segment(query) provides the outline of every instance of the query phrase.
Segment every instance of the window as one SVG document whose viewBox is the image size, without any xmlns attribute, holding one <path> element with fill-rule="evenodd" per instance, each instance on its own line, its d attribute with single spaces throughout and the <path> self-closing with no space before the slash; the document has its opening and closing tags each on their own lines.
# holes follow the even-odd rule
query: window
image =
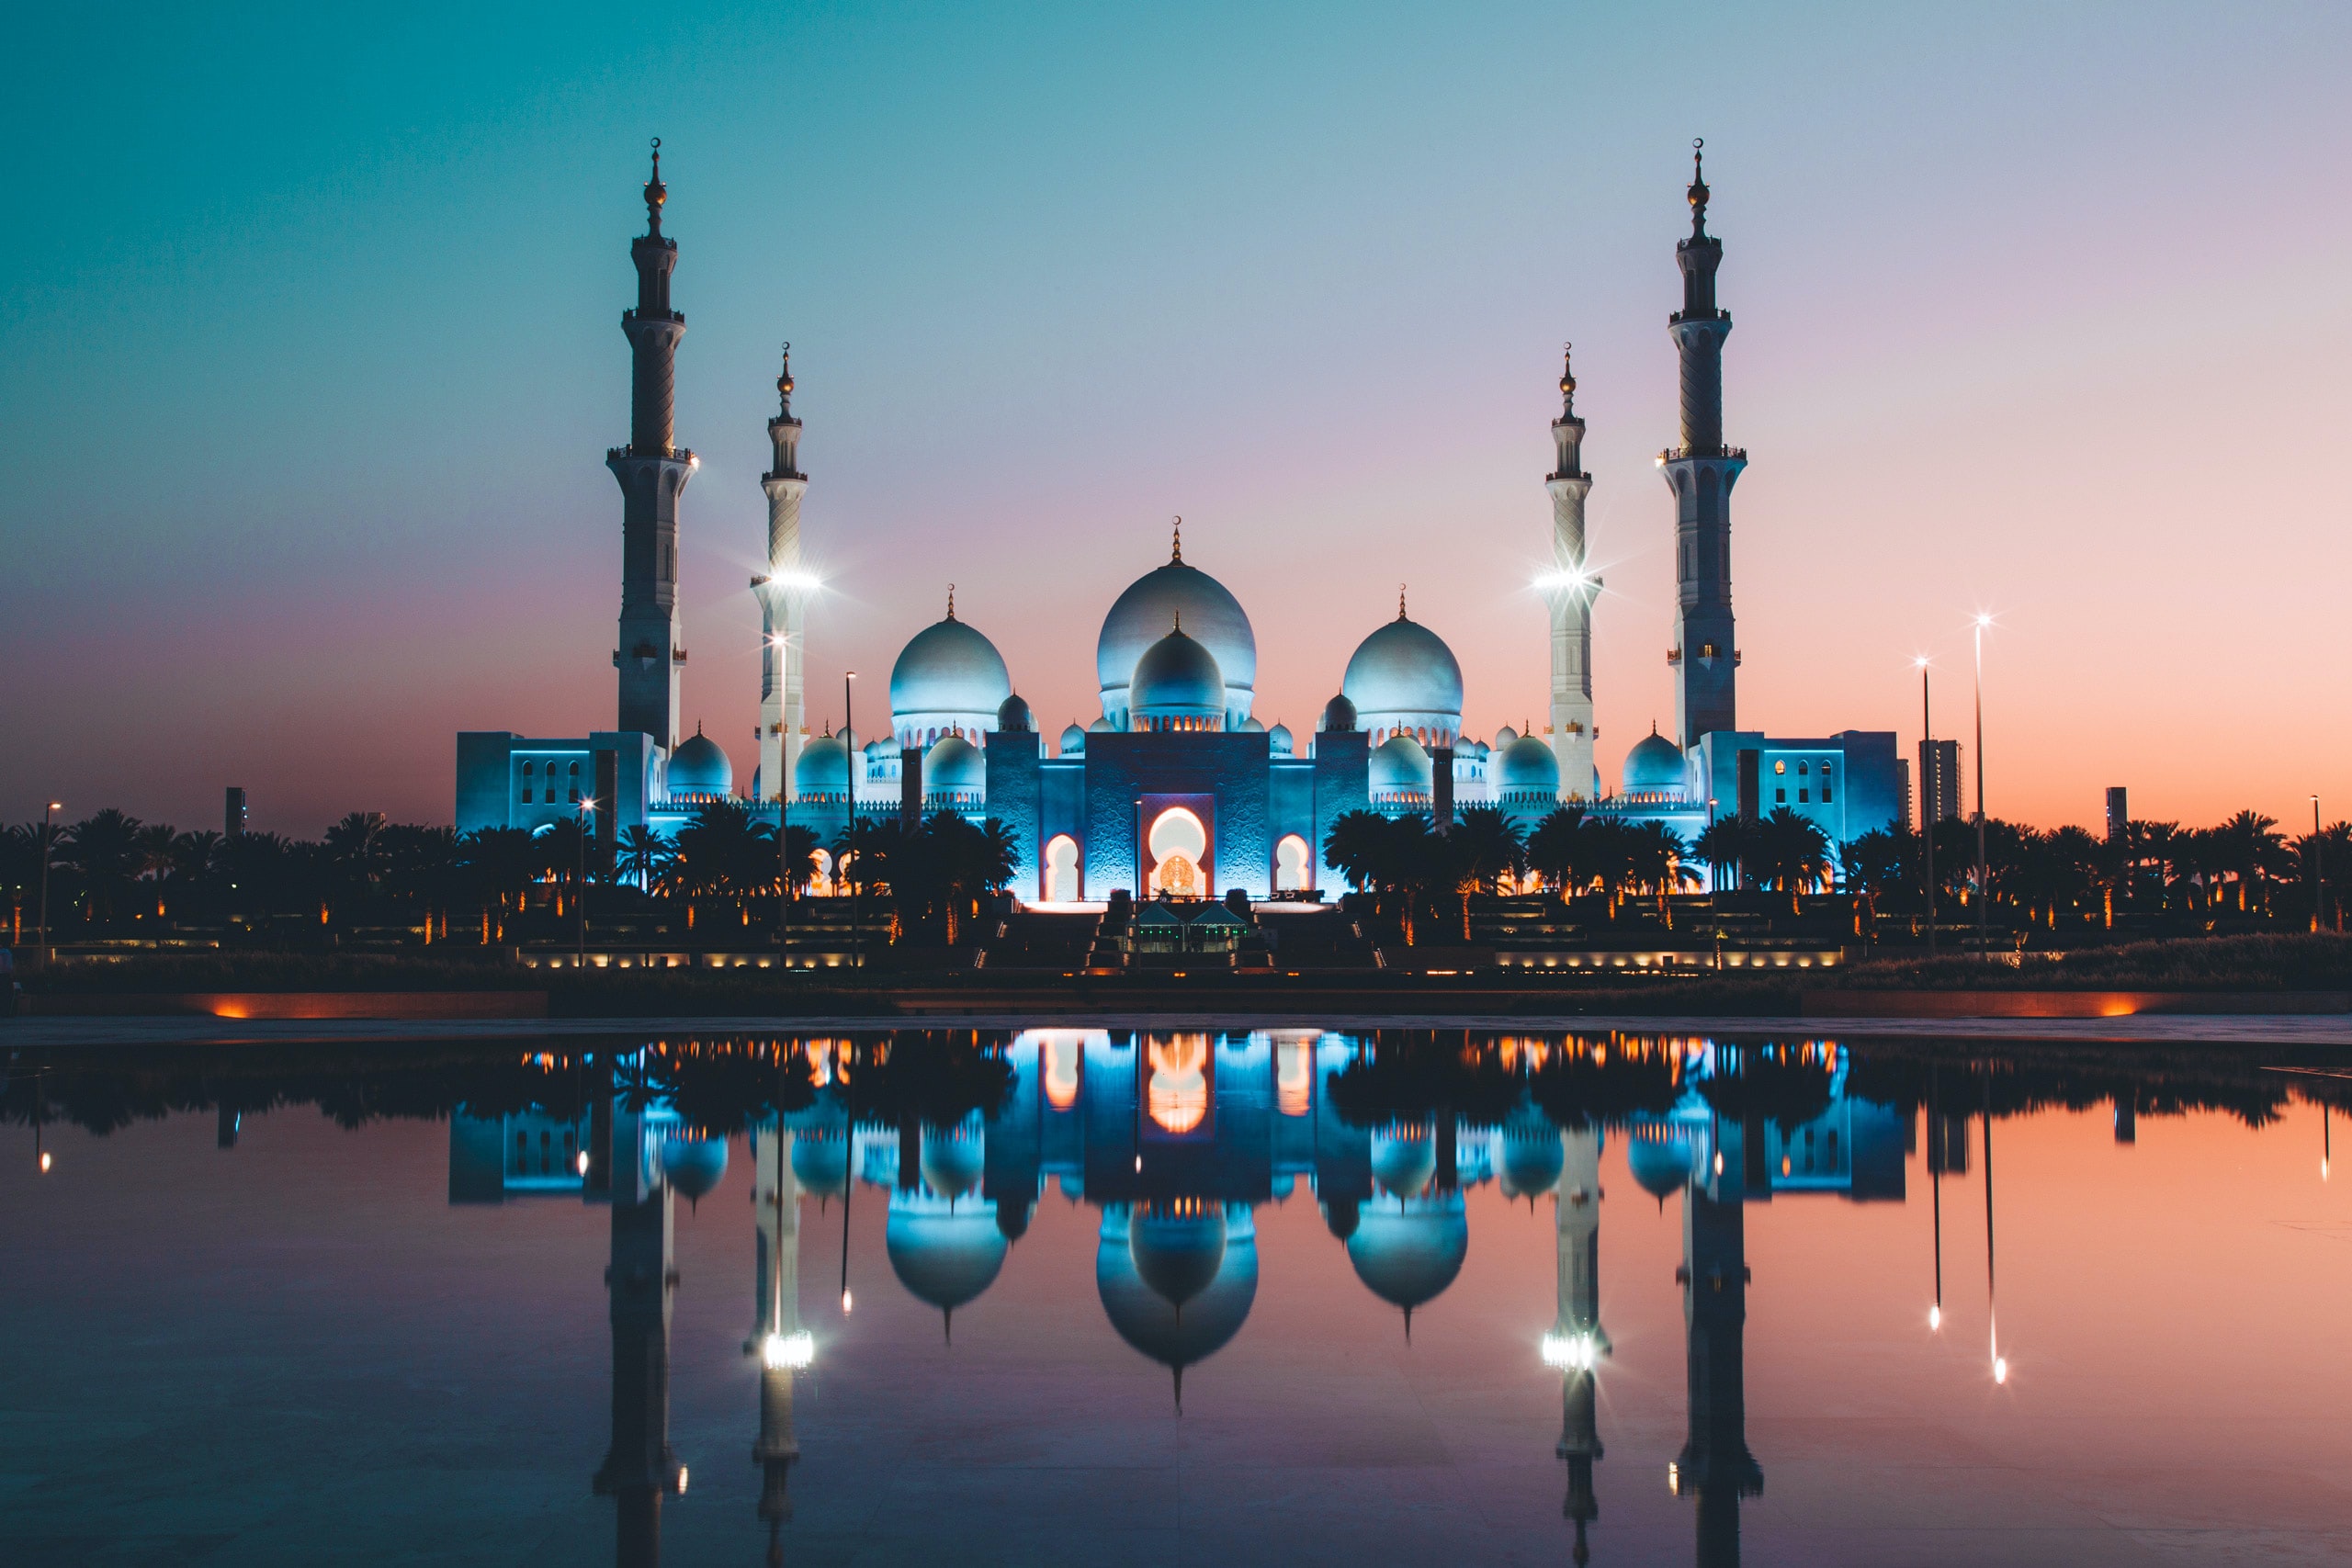
<svg viewBox="0 0 2352 1568">
<path fill-rule="evenodd" d="M 1776 804 L 1785 804 L 1787 799 L 1787 792 L 1785 787 L 1776 788 L 1775 795 Z"/>
<path fill-rule="evenodd" d="M 1774 771 L 1776 774 L 1784 775 L 1787 772 L 1785 761 L 1775 761 Z"/>
<path fill-rule="evenodd" d="M 581 798 L 580 791 L 575 782 L 569 790 L 569 799 L 571 803 L 577 804 Z"/>
<path fill-rule="evenodd" d="M 1797 771 L 1800 776 L 1805 776 L 1809 774 L 1809 767 L 1807 763 L 1801 761 Z"/>
<path fill-rule="evenodd" d="M 1799 804 L 1810 803 L 1810 789 L 1800 787 L 1798 794 Z"/>
<path fill-rule="evenodd" d="M 581 769 L 579 762 L 573 761 L 569 767 L 569 773 L 570 776 L 576 779 L 580 774 Z"/>
<path fill-rule="evenodd" d="M 527 781 L 534 775 L 534 762 L 526 760 L 522 764 L 521 773 Z"/>
<path fill-rule="evenodd" d="M 1820 796 L 1823 803 L 1827 804 L 1831 803 L 1833 798 L 1830 784 L 1826 779 L 1821 787 Z"/>
</svg>

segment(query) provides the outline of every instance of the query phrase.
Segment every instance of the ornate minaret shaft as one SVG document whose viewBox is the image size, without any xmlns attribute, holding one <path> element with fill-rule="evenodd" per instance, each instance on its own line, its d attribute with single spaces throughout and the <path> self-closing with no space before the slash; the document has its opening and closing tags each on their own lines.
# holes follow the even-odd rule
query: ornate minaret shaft
<svg viewBox="0 0 2352 1568">
<path fill-rule="evenodd" d="M 624 492 L 624 580 L 618 649 L 618 730 L 646 732 L 661 748 L 674 748 L 678 739 L 679 682 L 684 662 L 676 603 L 677 527 L 680 496 L 696 464 L 693 454 L 673 445 L 673 371 L 675 348 L 684 330 L 684 316 L 670 308 L 669 285 L 677 256 L 675 242 L 662 235 L 661 220 L 667 191 L 659 175 L 659 140 L 655 140 L 652 175 L 643 189 L 650 229 L 631 244 L 632 259 L 639 276 L 638 304 L 621 319 L 633 353 L 631 436 L 628 446 L 609 449 L 606 459 Z"/>
<path fill-rule="evenodd" d="M 792 414 L 789 400 L 794 388 L 786 343 L 778 387 L 780 412 L 767 423 L 773 446 L 773 466 L 761 480 L 769 501 L 768 566 L 766 574 L 751 582 L 762 606 L 763 647 L 760 743 L 761 798 L 780 800 L 789 791 L 803 743 L 803 638 L 807 580 L 800 559 L 799 513 L 808 480 L 796 463 L 802 422 Z"/>
<path fill-rule="evenodd" d="M 1732 321 L 1715 304 L 1715 276 L 1722 254 L 1721 242 L 1703 229 L 1709 193 L 1694 142 L 1694 176 L 1687 195 L 1692 212 L 1692 232 L 1677 246 L 1685 288 L 1684 308 L 1670 318 L 1670 330 L 1679 351 L 1682 445 L 1661 455 L 1660 464 L 1676 500 L 1679 596 L 1669 664 L 1676 666 L 1676 740 L 1687 749 L 1709 732 L 1736 728 L 1736 648 L 1729 561 L 1729 496 L 1747 459 L 1744 452 L 1723 444 L 1721 355 Z"/>
<path fill-rule="evenodd" d="M 1568 1467 L 1564 1515 L 1575 1528 L 1574 1562 L 1589 1562 L 1588 1529 L 1599 1515 L 1592 1466 L 1605 1455 L 1597 1427 L 1597 1361 L 1610 1353 L 1611 1344 L 1600 1323 L 1598 1302 L 1598 1234 L 1601 1133 L 1596 1125 L 1564 1134 L 1566 1160 L 1556 1200 L 1557 1305 L 1554 1336 L 1563 1346 L 1563 1430 L 1556 1452 Z"/>
<path fill-rule="evenodd" d="M 1586 427 L 1572 407 L 1576 382 L 1566 349 L 1560 384 L 1564 413 L 1552 423 L 1557 461 L 1546 482 L 1554 502 L 1554 566 L 1550 583 L 1551 659 L 1550 728 L 1564 798 L 1590 798 L 1596 792 L 1591 666 L 1591 609 L 1601 585 L 1587 567 L 1585 504 L 1592 479 L 1580 467 L 1580 445 Z"/>
</svg>

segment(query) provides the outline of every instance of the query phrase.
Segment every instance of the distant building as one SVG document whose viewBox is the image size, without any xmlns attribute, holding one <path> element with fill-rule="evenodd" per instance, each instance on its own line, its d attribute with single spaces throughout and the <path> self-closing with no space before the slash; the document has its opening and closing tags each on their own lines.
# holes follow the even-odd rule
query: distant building
<svg viewBox="0 0 2352 1568">
<path fill-rule="evenodd" d="M 1108 609 L 1096 646 L 1100 716 L 1069 725 L 1050 747 L 990 638 L 957 614 L 951 588 L 944 617 L 912 637 L 896 660 L 874 737 L 808 733 L 800 506 L 807 489 L 787 353 L 770 434 L 768 570 L 752 582 L 763 625 L 758 766 L 741 797 L 725 749 L 699 732 L 683 739 L 680 699 L 686 659 L 674 591 L 680 496 L 698 465 L 673 430 L 674 355 L 685 324 L 669 299 L 678 246 L 661 231 L 666 195 L 657 157 L 645 194 L 649 231 L 632 242 L 639 300 L 622 318 L 634 362 L 630 443 L 605 455 L 624 493 L 618 716 L 614 730 L 548 740 L 492 730 L 458 736 L 457 826 L 541 829 L 584 816 L 606 858 L 620 829 L 641 825 L 670 834 L 711 801 L 742 798 L 771 822 L 781 810 L 828 845 L 852 818 L 949 811 L 1002 821 L 1017 846 L 1012 892 L 1026 902 L 1096 901 L 1121 888 L 1140 897 L 1308 892 L 1326 883 L 1320 849 L 1335 820 L 1354 809 L 1449 820 L 1464 807 L 1495 807 L 1524 830 L 1568 800 L 1614 819 L 1660 824 L 1691 840 L 1718 815 L 1791 812 L 1815 824 L 1833 846 L 1905 819 L 1905 786 L 1893 731 L 1848 729 L 1815 738 L 1777 738 L 1737 723 L 1728 502 L 1747 455 L 1724 443 L 1721 354 L 1733 322 L 1715 299 L 1723 243 L 1704 230 L 1709 191 L 1694 159 L 1690 232 L 1676 247 L 1685 296 L 1668 325 L 1680 359 L 1681 442 L 1657 459 L 1675 501 L 1679 593 L 1667 659 L 1675 681 L 1674 730 L 1634 746 L 1613 793 L 1597 773 L 1590 648 L 1600 581 L 1589 572 L 1577 381 L 1564 360 L 1548 491 L 1553 504 L 1548 722 L 1541 735 L 1499 729 L 1489 742 L 1464 735 L 1462 669 L 1439 633 L 1398 612 L 1358 643 L 1318 719 L 1297 732 L 1254 714 L 1257 648 L 1250 617 L 1226 585 L 1184 560 L 1178 531 L 1168 559 L 1137 578 Z"/>
<path fill-rule="evenodd" d="M 1933 821 L 1958 818 L 1962 815 L 1961 804 L 1959 742 L 1955 740 L 1923 740 L 1919 747 L 1919 775 L 1921 783 L 1918 820 L 1923 832 Z"/>
<path fill-rule="evenodd" d="M 224 820 L 224 836 L 232 839 L 242 836 L 246 829 L 247 815 L 246 792 L 243 788 L 232 786 L 225 790 Z"/>
<path fill-rule="evenodd" d="M 1900 807 L 1897 819 L 1906 826 L 1917 820 L 1914 813 L 1913 765 L 1909 759 L 1898 758 L 1896 763 L 1899 788 Z"/>
<path fill-rule="evenodd" d="M 2106 834 L 2109 840 L 2120 840 L 2125 834 L 2130 818 L 2126 786 L 2109 786 L 2106 792 Z"/>
</svg>

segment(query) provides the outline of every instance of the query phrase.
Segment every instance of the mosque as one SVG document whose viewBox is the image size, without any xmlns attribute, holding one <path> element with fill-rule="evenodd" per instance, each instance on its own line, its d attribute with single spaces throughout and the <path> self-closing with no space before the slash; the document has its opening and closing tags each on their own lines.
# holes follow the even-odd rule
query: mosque
<svg viewBox="0 0 2352 1568">
<path fill-rule="evenodd" d="M 1675 728 L 1634 744 L 1613 792 L 1599 778 L 1589 648 L 1600 580 L 1588 570 L 1582 437 L 1572 367 L 1563 366 L 1553 473 L 1548 711 L 1542 733 L 1465 736 L 1461 666 L 1437 631 L 1411 618 L 1401 592 L 1396 617 L 1362 638 L 1311 733 L 1265 724 L 1254 710 L 1258 653 L 1249 615 L 1226 584 L 1184 558 L 1180 519 L 1166 560 L 1139 576 L 1109 607 L 1096 647 L 1101 716 L 1047 742 L 993 642 L 946 602 L 943 617 L 909 640 L 890 673 L 888 734 L 809 735 L 803 670 L 812 580 L 802 563 L 799 513 L 806 490 L 787 349 L 770 438 L 768 570 L 752 582 L 764 628 L 758 762 L 744 797 L 756 812 L 812 829 L 829 845 L 852 815 L 956 813 L 1005 823 L 1019 849 L 1012 893 L 1026 903 L 1069 904 L 1109 896 L 1316 896 L 1326 881 L 1318 850 L 1335 819 L 1352 810 L 1428 814 L 1443 826 L 1462 805 L 1494 805 L 1524 829 L 1568 800 L 1619 819 L 1662 822 L 1689 840 L 1720 812 L 1757 817 L 1784 807 L 1818 825 L 1833 846 L 1897 821 L 1903 792 L 1892 731 L 1848 730 L 1807 739 L 1739 728 L 1735 695 L 1739 657 L 1731 600 L 1729 498 L 1747 455 L 1723 443 L 1721 351 L 1732 321 L 1714 300 L 1722 243 L 1705 230 L 1709 189 L 1694 154 L 1690 234 L 1677 244 L 1684 302 L 1668 322 L 1680 361 L 1681 441 L 1656 460 L 1674 497 L 1679 590 L 1668 660 L 1675 679 Z M 623 491 L 623 594 L 616 652 L 619 708 L 613 730 L 560 739 L 466 731 L 457 740 L 457 827 L 543 829 L 584 815 L 606 856 L 619 829 L 640 823 L 670 834 L 709 802 L 739 798 L 731 759 L 712 737 L 680 734 L 686 654 L 675 592 L 680 501 L 697 460 L 673 438 L 673 365 L 685 318 L 670 306 L 677 243 L 661 230 L 666 197 L 656 143 L 646 232 L 632 243 L 639 300 L 621 321 L 633 352 L 631 439 L 605 457 Z"/>
</svg>

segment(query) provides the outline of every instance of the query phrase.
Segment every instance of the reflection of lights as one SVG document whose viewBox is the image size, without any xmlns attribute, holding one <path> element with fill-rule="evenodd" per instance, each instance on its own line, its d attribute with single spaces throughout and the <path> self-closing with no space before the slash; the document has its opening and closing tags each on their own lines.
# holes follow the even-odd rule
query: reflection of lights
<svg viewBox="0 0 2352 1568">
<path fill-rule="evenodd" d="M 1589 1333 L 1567 1335 L 1546 1333 L 1541 1342 L 1541 1356 L 1545 1366 L 1559 1371 L 1591 1371 L 1596 1363 L 1598 1349 L 1594 1337 Z"/>
<path fill-rule="evenodd" d="M 1067 1110 L 1075 1104 L 1079 1091 L 1080 1053 L 1074 1042 L 1050 1037 L 1041 1040 L 1044 1087 L 1048 1103 L 1057 1110 Z"/>
<path fill-rule="evenodd" d="M 681 1496 L 687 1491 L 688 1474 L 686 1468 L 682 1465 L 679 1470 L 677 1479 L 677 1492 Z"/>
<path fill-rule="evenodd" d="M 2005 1358 L 1996 1357 L 1993 1365 L 1994 1381 L 1997 1383 L 2005 1383 L 2007 1374 L 2007 1364 Z"/>
<path fill-rule="evenodd" d="M 1578 569 L 1572 568 L 1538 575 L 1532 585 L 1540 591 L 1560 591 L 1579 592 L 1599 588 L 1600 580 Z"/>
<path fill-rule="evenodd" d="M 842 1294 L 841 1302 L 842 1311 L 844 1315 L 848 1315 L 852 1312 L 853 1303 L 852 1292 L 845 1288 Z"/>
<path fill-rule="evenodd" d="M 1937 1304 L 1931 1306 L 1928 1315 L 1928 1321 L 1931 1331 L 1939 1331 L 1941 1320 L 1940 1305 Z"/>
<path fill-rule="evenodd" d="M 1679 1466 L 1675 1461 L 1669 1461 L 1668 1467 L 1668 1479 L 1670 1493 L 1679 1496 L 1680 1493 L 1680 1481 Z"/>
<path fill-rule="evenodd" d="M 1208 1111 L 1207 1064 L 1208 1040 L 1204 1034 L 1188 1034 L 1147 1045 L 1151 1074 L 1148 1088 L 1148 1114 L 1162 1130 L 1173 1134 L 1188 1134 L 1203 1122 Z"/>
<path fill-rule="evenodd" d="M 807 1331 L 799 1331 L 788 1336 L 771 1332 L 762 1339 L 761 1353 L 763 1365 L 771 1370 L 781 1369 L 804 1370 L 812 1364 L 814 1356 L 813 1338 Z"/>
<path fill-rule="evenodd" d="M 1311 1061 L 1308 1047 L 1299 1043 L 1282 1043 L 1276 1046 L 1278 1111 L 1285 1116 L 1305 1116 L 1311 1109 Z"/>
<path fill-rule="evenodd" d="M 53 1156 L 49 1153 L 45 1151 L 40 1155 L 39 1161 L 40 1171 L 44 1174 L 48 1173 L 51 1170 L 53 1163 Z"/>
<path fill-rule="evenodd" d="M 1713 1173 L 1718 1176 L 1722 1175 L 1725 1168 L 1723 1154 L 1719 1151 L 1714 1154 L 1713 1165 Z"/>
<path fill-rule="evenodd" d="M 583 1149 L 576 1156 L 575 1165 L 578 1171 L 583 1177 L 588 1173 L 591 1162 L 589 1154 Z"/>
</svg>

